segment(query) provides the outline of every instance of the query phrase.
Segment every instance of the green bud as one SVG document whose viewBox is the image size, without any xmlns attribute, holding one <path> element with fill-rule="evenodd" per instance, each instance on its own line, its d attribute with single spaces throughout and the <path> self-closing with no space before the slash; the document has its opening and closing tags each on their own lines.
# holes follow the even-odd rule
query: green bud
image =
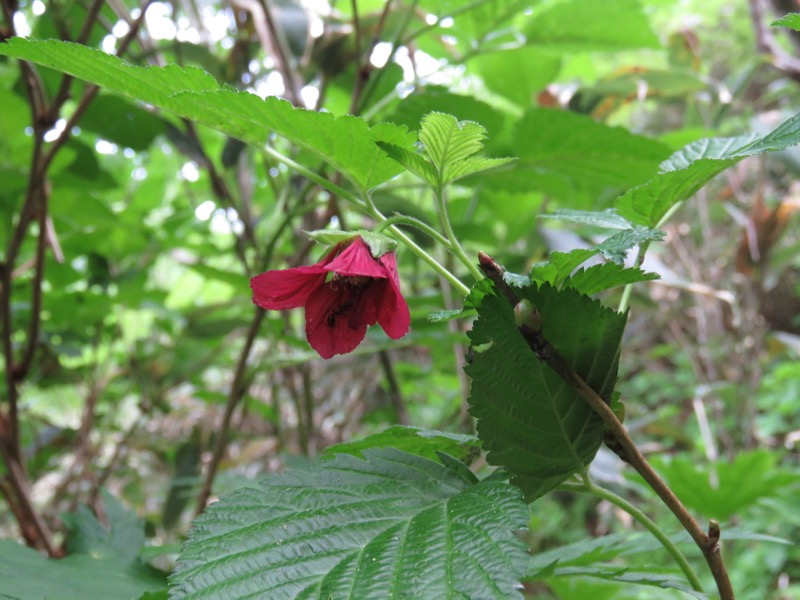
<svg viewBox="0 0 800 600">
<path fill-rule="evenodd" d="M 536 333 L 542 332 L 542 318 L 540 313 L 534 306 L 531 301 L 527 299 L 523 299 L 517 303 L 514 309 L 515 320 L 517 327 L 522 328 L 524 327 Z"/>
</svg>

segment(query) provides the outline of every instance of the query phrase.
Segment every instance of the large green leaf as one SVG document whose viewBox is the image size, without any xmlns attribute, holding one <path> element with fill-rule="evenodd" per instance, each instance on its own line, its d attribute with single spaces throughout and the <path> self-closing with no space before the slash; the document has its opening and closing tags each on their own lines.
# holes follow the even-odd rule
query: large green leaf
<svg viewBox="0 0 800 600">
<path fill-rule="evenodd" d="M 467 598 L 496 599 L 521 598 L 519 581 L 527 562 L 524 544 L 512 532 L 526 524 L 529 514 L 517 488 L 503 481 L 476 482 L 468 468 L 451 460 L 445 465 L 389 448 L 363 450 L 364 460 L 346 454 L 318 464 L 311 470 L 268 477 L 257 487 L 241 489 L 213 505 L 196 521 L 172 579 L 171 599 L 332 599 Z"/>
<path fill-rule="evenodd" d="M 481 179 L 489 186 L 500 189 L 529 189 L 542 190 L 561 198 L 568 197 L 572 190 L 583 190 L 597 195 L 609 188 L 625 189 L 643 183 L 656 174 L 660 163 L 669 157 L 670 149 L 660 142 L 633 134 L 622 128 L 605 126 L 586 116 L 560 110 L 535 108 L 527 112 L 514 128 L 511 152 L 520 159 L 507 171 L 484 174 Z"/>
<path fill-rule="evenodd" d="M 213 128 L 260 148 L 266 144 L 270 134 L 274 132 L 317 154 L 346 176 L 362 191 L 372 188 L 401 172 L 398 164 L 387 156 L 374 142 L 380 141 L 407 148 L 414 138 L 403 128 L 385 124 L 370 129 L 364 119 L 348 116 L 334 117 L 330 114 L 294 108 L 289 102 L 273 97 L 262 99 L 253 94 L 219 86 L 212 77 L 200 69 L 188 67 L 184 69 L 173 65 L 165 67 L 135 67 L 117 58 L 81 45 L 52 40 L 37 41 L 14 38 L 0 45 L 0 53 L 38 63 L 101 86 L 111 91 L 132 97 Z"/>
<path fill-rule="evenodd" d="M 561 57 L 556 53 L 544 51 L 530 46 L 523 46 L 485 54 L 480 54 L 469 61 L 468 66 L 477 70 L 489 89 L 509 99 L 522 107 L 529 107 L 538 93 L 555 80 L 561 67 Z"/>
<path fill-rule="evenodd" d="M 14 600 L 68 600 L 96 598 L 107 600 L 137 600 L 143 592 L 163 589 L 165 582 L 163 574 L 140 562 L 139 555 L 144 538 L 142 522 L 109 494 L 104 494 L 104 505 L 110 528 L 106 528 L 84 507 L 77 513 L 63 516 L 70 531 L 68 535 L 68 556 L 60 560 L 48 559 L 37 552 L 9 540 L 0 540 L 0 598 Z"/>
<path fill-rule="evenodd" d="M 661 165 L 661 171 L 646 183 L 628 191 L 617 200 L 615 205 L 619 214 L 634 223 L 655 228 L 672 207 L 692 196 L 715 176 L 745 157 L 770 151 L 782 150 L 800 143 L 800 115 L 795 115 L 771 132 L 762 137 L 754 139 L 750 136 L 705 139 L 693 142 L 677 152 Z"/>
<path fill-rule="evenodd" d="M 538 4 L 525 31 L 527 42 L 537 46 L 576 50 L 608 50 L 613 51 L 631 48 L 660 48 L 658 37 L 654 34 L 638 0 L 606 0 L 602 2 L 594 2 L 583 0 L 549 0 Z"/>
<path fill-rule="evenodd" d="M 493 294 L 485 294 L 478 304 L 478 318 L 470 334 L 472 359 L 465 370 L 471 378 L 470 411 L 477 419 L 478 434 L 488 452 L 488 462 L 505 467 L 530 501 L 544 494 L 576 472 L 582 472 L 593 458 L 603 439 L 604 427 L 600 418 L 574 389 L 533 353 L 518 330 L 512 308 L 506 300 Z M 571 289 L 557 290 L 548 284 L 514 288 L 519 297 L 529 299 L 541 314 L 544 335 L 590 386 L 607 401 L 611 399 L 617 372 L 620 343 L 626 317 Z"/>
</svg>

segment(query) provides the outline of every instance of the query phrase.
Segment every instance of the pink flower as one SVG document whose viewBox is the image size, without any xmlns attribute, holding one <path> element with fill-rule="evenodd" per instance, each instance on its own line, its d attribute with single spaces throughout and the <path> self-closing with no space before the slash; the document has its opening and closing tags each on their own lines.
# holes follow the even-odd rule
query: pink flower
<svg viewBox="0 0 800 600">
<path fill-rule="evenodd" d="M 386 252 L 376 259 L 371 253 L 368 244 L 359 236 L 338 243 L 322 260 L 313 265 L 281 270 L 271 270 L 252 278 L 253 302 L 264 309 L 281 310 L 305 306 L 306 335 L 310 344 L 324 359 L 353 351 L 364 338 L 368 327 L 378 323 L 390 338 L 399 339 L 409 331 L 410 315 L 407 304 L 400 291 L 395 252 Z"/>
</svg>

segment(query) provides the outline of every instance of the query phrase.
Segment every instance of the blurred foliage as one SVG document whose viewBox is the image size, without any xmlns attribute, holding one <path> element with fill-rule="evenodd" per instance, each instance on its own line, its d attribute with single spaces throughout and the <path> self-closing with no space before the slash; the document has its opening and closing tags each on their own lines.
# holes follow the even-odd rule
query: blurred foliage
<svg viewBox="0 0 800 600">
<path fill-rule="evenodd" d="M 47 101 L 63 100 L 55 114 L 34 123 L 26 73 L 15 59 L 0 57 L 0 242 L 11 328 L 1 331 L 13 356 L 33 351 L 25 381 L 15 381 L 4 350 L 3 378 L 19 388 L 20 451 L 35 505 L 67 559 L 56 564 L 15 543 L 24 538 L 5 463 L 0 463 L 1 492 L 14 510 L 0 511 L 0 568 L 37 577 L 98 585 L 83 596 L 165 598 L 163 570 L 170 571 L 190 524 L 227 407 L 236 401 L 213 495 L 251 485 L 256 476 L 307 467 L 326 447 L 374 434 L 383 437 L 338 447 L 357 456 L 371 447 L 393 443 L 414 454 L 416 430 L 386 428 L 397 423 L 441 431 L 436 447 L 487 471 L 474 449 L 468 403 L 469 382 L 463 372 L 467 322 L 429 322 L 430 313 L 462 308 L 458 294 L 409 251 L 399 253 L 401 278 L 412 313 L 412 333 L 395 344 L 373 330 L 355 353 L 325 363 L 307 348 L 300 311 L 255 317 L 246 282 L 257 272 L 315 261 L 320 253 L 302 231 L 370 227 L 371 221 L 259 148 L 265 144 L 348 191 L 370 188 L 377 208 L 436 222 L 432 192 L 394 163 L 380 151 L 365 157 L 338 146 L 322 157 L 313 144 L 323 129 L 293 130 L 292 108 L 272 96 L 321 111 L 319 123 L 350 113 L 363 117 L 370 130 L 347 118 L 337 122 L 347 136 L 371 137 L 409 151 L 423 116 L 435 110 L 484 125 L 488 156 L 519 158 L 508 166 L 467 177 L 451 188 L 448 206 L 455 230 L 470 256 L 483 249 L 515 273 L 541 273 L 539 281 L 562 282 L 580 263 L 601 261 L 609 223 L 565 217 L 567 211 L 604 211 L 648 181 L 686 180 L 685 163 L 658 177 L 660 165 L 677 150 L 708 136 L 763 135 L 799 111 L 798 73 L 776 67 L 758 51 L 747 1 L 652 0 L 501 2 L 337 2 L 312 8 L 301 2 L 231 3 L 189 1 L 180 3 L 153 2 L 123 59 L 134 66 L 179 65 L 188 71 L 163 71 L 163 89 L 141 86 L 148 104 L 103 90 L 82 110 L 89 84 L 44 67 L 33 68 Z M 721 519 L 724 529 L 726 559 L 740 599 L 800 599 L 800 549 L 754 533 L 798 540 L 800 401 L 800 239 L 797 234 L 799 150 L 792 149 L 694 169 L 685 202 L 660 225 L 661 212 L 638 222 L 666 233 L 662 244 L 650 228 L 635 243 L 653 243 L 641 267 L 661 279 L 636 284 L 622 344 L 617 388 L 627 408 L 626 426 L 696 514 Z M 554 491 L 534 502 L 526 541 L 535 556 L 573 544 L 613 549 L 579 564 L 584 572 L 548 571 L 525 587 L 536 598 L 686 598 L 656 578 L 641 586 L 622 583 L 669 559 L 656 545 L 640 556 L 630 517 L 609 503 L 584 495 Z M 138 1 L 98 2 L 99 14 L 88 22 L 87 2 L 3 1 L 2 34 L 75 41 L 113 54 L 141 12 Z M 30 182 L 37 127 L 50 146 L 70 126 L 45 176 L 49 199 L 43 269 L 37 270 L 38 214 L 10 263 L 8 257 Z M 676 531 L 671 517 L 613 456 L 602 451 L 589 470 L 595 479 L 638 505 L 666 531 Z M 758 24 L 788 56 L 800 52 L 796 37 L 768 23 L 786 14 L 777 9 Z M 224 99 L 197 123 L 183 118 L 209 89 Z M 41 589 L 0 590 L 14 598 L 59 597 L 43 580 Z M 411 228 L 402 230 L 446 263 L 451 259 Z M 630 245 L 613 243 L 614 260 L 636 260 Z M 248 111 L 258 104 L 234 89 L 270 98 L 255 119 Z M 621 291 L 587 288 L 613 308 Z M 31 290 L 40 283 L 43 294 L 38 308 Z M 467 271 L 451 261 L 455 273 L 469 282 Z M 251 352 L 244 349 L 252 329 L 257 331 Z M 335 155 L 337 172 L 322 160 Z M 236 126 L 237 137 L 218 132 Z"/>
</svg>

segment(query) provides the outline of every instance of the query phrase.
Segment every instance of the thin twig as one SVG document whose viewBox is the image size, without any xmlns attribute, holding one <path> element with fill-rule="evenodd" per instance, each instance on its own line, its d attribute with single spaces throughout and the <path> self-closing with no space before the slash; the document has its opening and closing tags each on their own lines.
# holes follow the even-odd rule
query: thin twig
<svg viewBox="0 0 800 600">
<path fill-rule="evenodd" d="M 763 0 L 749 0 L 750 11 L 751 19 L 755 33 L 756 41 L 756 47 L 758 51 L 767 55 L 774 67 L 784 72 L 796 81 L 800 81 L 800 60 L 785 52 L 776 41 L 772 32 L 765 24 L 765 20 Z"/>
<path fill-rule="evenodd" d="M 670 488 L 651 467 L 622 424 L 608 405 L 582 378 L 541 333 L 541 329 L 524 324 L 518 329 L 538 359 L 547 364 L 585 400 L 593 410 L 599 414 L 615 443 L 612 448 L 624 461 L 629 463 L 644 479 L 673 513 L 698 546 L 705 558 L 717 585 L 721 600 L 734 600 L 734 594 L 728 574 L 721 556 L 719 542 L 719 525 L 712 521 L 709 527 L 716 535 L 707 535 Z M 494 282 L 496 290 L 504 296 L 512 307 L 516 307 L 519 301 L 513 289 L 503 278 L 504 269 L 485 253 L 479 253 L 479 266 L 486 276 Z"/>
<path fill-rule="evenodd" d="M 222 421 L 204 483 L 198 496 L 198 502 L 196 510 L 196 516 L 204 511 L 211 493 L 213 483 L 228 442 L 228 436 L 234 412 L 245 392 L 247 387 L 243 385 L 248 360 L 255 340 L 266 312 L 260 308 L 256 308 L 254 316 L 247 333 L 246 339 L 240 353 Z"/>
</svg>

